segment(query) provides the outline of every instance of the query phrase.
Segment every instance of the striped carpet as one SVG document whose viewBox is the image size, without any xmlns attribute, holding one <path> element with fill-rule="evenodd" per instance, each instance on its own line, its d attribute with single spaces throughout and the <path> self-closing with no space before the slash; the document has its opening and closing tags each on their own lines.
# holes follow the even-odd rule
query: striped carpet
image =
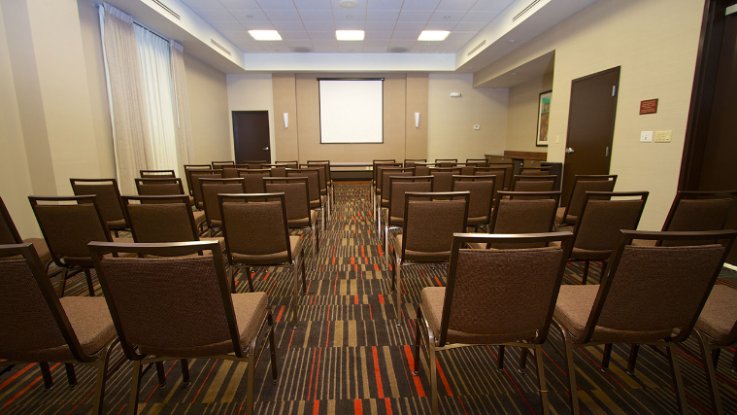
<svg viewBox="0 0 737 415">
<path fill-rule="evenodd" d="M 403 269 L 405 293 L 399 319 L 392 304 L 390 271 L 373 226 L 368 184 L 338 184 L 335 189 L 337 202 L 321 242 L 319 255 L 315 255 L 310 241 L 307 246 L 308 294 L 301 298 L 297 326 L 289 322 L 290 274 L 289 269 L 265 268 L 255 270 L 254 281 L 257 290 L 267 291 L 278 322 L 276 330 L 279 382 L 272 384 L 267 356 L 263 356 L 256 369 L 256 414 L 429 414 L 429 389 L 425 358 L 420 376 L 411 374 L 415 308 L 422 287 L 443 284 L 447 264 L 431 265 L 409 265 Z M 518 371 L 518 350 L 508 350 L 506 370 L 495 370 L 497 348 L 492 347 L 459 348 L 440 355 L 438 366 L 441 412 L 457 414 L 540 413 L 533 362 L 525 373 Z M 673 413 L 677 410 L 666 358 L 648 348 L 641 349 L 636 378 L 624 374 L 628 348 L 616 346 L 608 373 L 598 370 L 603 348 L 593 347 L 575 353 L 582 413 Z M 191 386 L 183 388 L 178 364 L 166 363 L 167 386 L 160 390 L 153 370 L 147 371 L 142 380 L 139 409 L 141 414 L 245 414 L 245 365 L 197 358 L 190 362 Z M 78 386 L 68 388 L 62 364 L 52 364 L 55 385 L 46 391 L 36 364 L 13 366 L 0 376 L 0 414 L 77 414 L 90 412 L 95 371 L 90 367 L 77 366 Z M 695 340 L 690 340 L 679 353 L 691 413 L 711 413 L 704 374 Z M 545 348 L 546 374 L 554 413 L 568 413 L 566 365 L 556 348 L 561 345 L 559 333 L 553 329 Z M 129 389 L 127 362 L 112 374 L 106 389 L 105 412 L 112 414 L 125 413 Z M 737 413 L 737 376 L 729 368 L 733 353 L 722 353 L 717 372 L 726 413 Z M 579 283 L 582 268 L 578 263 L 569 265 L 564 283 Z M 81 277 L 75 277 L 69 282 L 68 293 L 83 295 L 87 291 Z M 598 282 L 599 268 L 593 267 L 590 282 Z M 121 350 L 115 349 L 113 363 L 122 358 Z M 732 277 L 724 277 L 723 282 L 736 286 Z M 237 289 L 247 289 L 242 279 Z"/>
</svg>

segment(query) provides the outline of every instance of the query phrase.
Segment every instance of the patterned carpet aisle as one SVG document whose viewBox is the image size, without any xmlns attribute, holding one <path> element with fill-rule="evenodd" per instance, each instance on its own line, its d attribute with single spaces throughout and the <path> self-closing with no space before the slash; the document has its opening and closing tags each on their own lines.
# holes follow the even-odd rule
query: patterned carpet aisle
<svg viewBox="0 0 737 415">
<path fill-rule="evenodd" d="M 300 297 L 298 324 L 293 324 L 288 306 L 292 277 L 288 268 L 259 268 L 254 273 L 256 289 L 268 292 L 278 324 L 276 330 L 279 381 L 272 384 L 267 356 L 262 356 L 256 371 L 256 414 L 429 414 L 429 389 L 425 358 L 419 376 L 411 374 L 414 313 L 421 287 L 444 284 L 447 264 L 410 265 L 403 268 L 404 303 L 398 320 L 392 301 L 391 273 L 375 230 L 368 184 L 337 184 L 335 208 L 321 238 L 319 254 L 315 255 L 311 241 L 307 245 L 308 293 Z M 438 363 L 441 412 L 454 414 L 539 413 L 534 363 L 531 359 L 527 372 L 518 371 L 518 350 L 508 350 L 506 370 L 495 370 L 497 348 L 491 347 L 461 348 L 442 354 Z M 676 413 L 667 360 L 649 348 L 642 348 L 635 379 L 625 374 L 628 347 L 615 347 L 609 372 L 599 371 L 602 349 L 594 347 L 577 351 L 579 394 L 583 413 Z M 159 389 L 153 369 L 143 375 L 139 412 L 143 414 L 245 414 L 245 365 L 202 359 L 190 361 L 191 387 L 182 389 L 179 365 L 167 362 L 167 387 Z M 71 390 L 67 385 L 63 365 L 51 365 L 56 385 L 45 391 L 37 365 L 17 365 L 0 376 L 0 414 L 81 414 L 90 411 L 95 372 L 90 368 L 77 366 L 79 384 Z M 679 354 L 691 413 L 711 413 L 706 385 L 696 342 L 691 340 Z M 554 413 L 568 413 L 565 363 L 556 349 L 561 344 L 558 332 L 554 329 L 545 348 L 546 374 Z M 126 413 L 129 387 L 129 368 L 126 362 L 108 380 L 105 409 L 110 414 Z M 737 414 L 737 377 L 729 368 L 733 352 L 722 353 L 718 373 L 725 412 Z M 564 283 L 580 283 L 580 264 L 570 264 Z M 75 277 L 69 282 L 68 293 L 83 295 L 87 291 L 81 278 Z M 599 267 L 592 267 L 590 283 L 598 283 Z M 238 290 L 246 290 L 245 278 L 239 279 Z M 122 355 L 117 349 L 112 360 L 119 360 Z M 730 277 L 724 281 L 735 286 Z"/>
</svg>

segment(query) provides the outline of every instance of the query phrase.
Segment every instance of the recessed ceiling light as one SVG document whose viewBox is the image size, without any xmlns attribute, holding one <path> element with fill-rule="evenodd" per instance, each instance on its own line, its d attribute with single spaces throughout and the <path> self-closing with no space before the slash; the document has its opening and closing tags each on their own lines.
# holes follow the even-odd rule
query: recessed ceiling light
<svg viewBox="0 0 737 415">
<path fill-rule="evenodd" d="M 364 40 L 364 30 L 336 30 L 336 39 L 339 41 L 360 41 Z"/>
<path fill-rule="evenodd" d="M 250 36 L 254 39 L 258 41 L 278 41 L 283 40 L 277 30 L 249 30 L 248 32 Z"/>
<path fill-rule="evenodd" d="M 419 36 L 417 40 L 420 41 L 444 41 L 450 33 L 449 31 L 441 30 L 423 30 Z"/>
</svg>

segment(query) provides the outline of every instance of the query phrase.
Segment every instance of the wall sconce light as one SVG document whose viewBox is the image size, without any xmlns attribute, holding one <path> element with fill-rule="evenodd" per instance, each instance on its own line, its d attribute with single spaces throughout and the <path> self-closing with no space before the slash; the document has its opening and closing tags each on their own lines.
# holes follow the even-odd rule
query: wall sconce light
<svg viewBox="0 0 737 415">
<path fill-rule="evenodd" d="M 287 129 L 289 125 L 289 114 L 288 112 L 284 112 L 283 115 L 283 124 L 285 129 Z"/>
<path fill-rule="evenodd" d="M 415 128 L 419 128 L 420 124 L 420 112 L 415 112 L 414 114 L 414 118 Z"/>
</svg>

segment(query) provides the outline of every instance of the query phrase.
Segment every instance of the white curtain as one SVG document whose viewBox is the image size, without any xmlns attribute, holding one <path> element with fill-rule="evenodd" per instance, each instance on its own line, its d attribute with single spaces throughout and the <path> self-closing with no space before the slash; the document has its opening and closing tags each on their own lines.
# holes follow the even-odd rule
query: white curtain
<svg viewBox="0 0 737 415">
<path fill-rule="evenodd" d="M 139 25 L 134 25 L 134 31 L 138 47 L 139 63 L 142 77 L 143 95 L 148 115 L 148 122 L 146 126 L 148 132 L 145 143 L 148 169 L 178 169 L 175 121 L 174 113 L 175 106 L 172 83 L 170 52 L 170 46 L 168 41 Z"/>
<path fill-rule="evenodd" d="M 134 178 L 138 176 L 139 170 L 147 168 L 147 154 L 146 150 L 148 118 L 144 106 L 142 81 L 138 61 L 139 60 L 133 21 L 130 16 L 109 5 L 105 4 L 100 10 L 101 32 L 109 95 L 109 102 L 112 121 L 117 177 L 120 189 L 123 194 L 135 194 Z"/>
<path fill-rule="evenodd" d="M 183 164 L 190 164 L 191 140 L 191 131 L 187 89 L 185 73 L 185 66 L 182 45 L 175 42 L 171 42 L 171 67 L 172 81 L 174 92 L 176 122 L 175 127 L 176 133 L 177 153 L 180 171 L 179 172 L 180 177 L 184 177 Z"/>
</svg>

